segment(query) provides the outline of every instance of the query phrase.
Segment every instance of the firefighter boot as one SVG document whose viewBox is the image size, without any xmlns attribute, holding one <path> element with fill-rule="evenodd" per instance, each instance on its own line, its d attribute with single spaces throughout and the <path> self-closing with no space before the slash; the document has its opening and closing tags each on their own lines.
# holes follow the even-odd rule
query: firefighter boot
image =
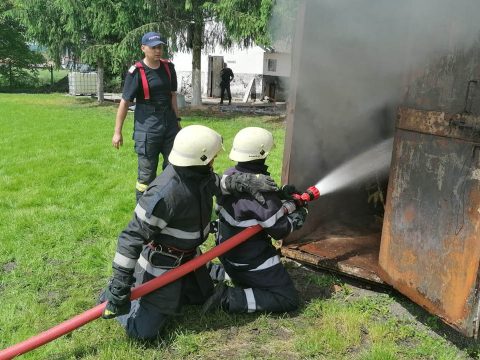
<svg viewBox="0 0 480 360">
<path fill-rule="evenodd" d="M 224 303 L 226 299 L 225 299 L 228 287 L 225 283 L 221 282 L 215 286 L 213 294 L 207 299 L 202 308 L 202 314 L 222 308 Z"/>
</svg>

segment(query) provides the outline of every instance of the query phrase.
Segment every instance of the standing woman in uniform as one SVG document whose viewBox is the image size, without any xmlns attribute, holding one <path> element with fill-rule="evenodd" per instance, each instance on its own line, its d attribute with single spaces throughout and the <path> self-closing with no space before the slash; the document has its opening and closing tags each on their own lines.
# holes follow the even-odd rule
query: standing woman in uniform
<svg viewBox="0 0 480 360">
<path fill-rule="evenodd" d="M 122 129 L 131 101 L 136 100 L 136 104 L 134 116 L 134 129 L 133 138 L 135 142 L 135 150 L 138 156 L 138 173 L 136 185 L 136 194 L 137 202 L 148 186 L 156 178 L 160 152 L 163 157 L 163 170 L 168 164 L 168 156 L 172 148 L 174 139 L 180 128 L 177 104 L 177 79 L 174 64 L 162 58 L 166 40 L 159 34 L 152 31 L 143 35 L 141 43 L 141 49 L 145 56 L 143 60 L 135 63 L 128 71 L 125 78 L 124 88 L 116 117 L 114 134 L 112 140 L 112 145 L 117 149 L 123 145 Z"/>
</svg>

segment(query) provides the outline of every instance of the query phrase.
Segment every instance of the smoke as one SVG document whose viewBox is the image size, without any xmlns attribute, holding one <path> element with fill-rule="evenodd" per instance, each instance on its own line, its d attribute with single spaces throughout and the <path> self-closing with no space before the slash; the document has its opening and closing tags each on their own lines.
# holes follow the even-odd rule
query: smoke
<svg viewBox="0 0 480 360">
<path fill-rule="evenodd" d="M 296 72 L 295 121 L 290 158 L 289 181 L 303 186 L 315 182 L 364 150 L 393 136 L 396 107 L 402 103 L 412 82 L 412 77 L 429 71 L 429 66 L 443 58 L 448 60 L 453 54 L 465 51 L 478 40 L 480 25 L 478 18 L 480 11 L 480 0 L 306 0 L 304 17 L 293 24 L 282 26 L 289 18 L 285 16 L 273 19 L 274 28 L 292 28 L 296 25 L 303 30 L 303 39 L 297 36 L 293 42 L 293 67 Z M 276 2 L 280 8 L 287 8 L 293 0 L 280 0 Z M 462 95 L 466 88 L 460 83 Z"/>
</svg>

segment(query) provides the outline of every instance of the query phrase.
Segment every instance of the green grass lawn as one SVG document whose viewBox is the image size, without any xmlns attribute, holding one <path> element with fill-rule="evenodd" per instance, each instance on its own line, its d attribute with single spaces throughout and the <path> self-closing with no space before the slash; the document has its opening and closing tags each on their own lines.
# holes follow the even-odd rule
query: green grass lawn
<svg viewBox="0 0 480 360">
<path fill-rule="evenodd" d="M 20 87 L 20 88 L 32 90 L 52 86 L 51 77 L 52 75 L 49 69 L 43 68 L 45 69 L 36 69 L 36 80 L 34 81 L 30 79 L 25 84 L 25 79 L 23 79 L 23 83 L 20 85 L 16 83 L 13 88 Z M 53 69 L 53 84 L 57 83 L 64 78 L 68 76 L 69 71 L 64 69 Z M 7 90 L 10 89 L 9 79 L 8 76 L 0 76 L 0 88 L 3 88 Z M 31 75 L 35 74 L 32 70 Z"/>
<path fill-rule="evenodd" d="M 51 83 L 51 74 L 50 70 L 46 69 L 42 69 L 38 71 L 38 83 L 40 86 L 45 85 L 50 85 Z M 61 69 L 54 69 L 53 72 L 53 79 L 54 83 L 55 83 L 67 76 L 68 76 L 69 70 Z"/>
<path fill-rule="evenodd" d="M 112 106 L 99 106 L 90 99 L 77 99 L 58 94 L 42 95 L 0 94 L 0 300 L 0 349 L 24 340 L 92 307 L 110 275 L 117 236 L 131 218 L 135 200 L 136 159 L 131 138 L 133 115 L 129 115 L 124 127 L 124 146 L 119 151 L 110 146 L 116 108 Z M 392 295 L 372 292 L 360 293 L 346 281 L 331 275 L 313 272 L 288 264 L 301 295 L 303 305 L 296 313 L 285 315 L 229 315 L 219 312 L 200 317 L 198 307 L 186 307 L 184 313 L 173 321 L 159 340 L 148 344 L 128 340 L 116 321 L 98 320 L 23 356 L 27 359 L 361 359 L 457 359 L 478 358 L 478 347 L 471 344 L 456 346 L 439 331 L 443 325 L 414 306 L 412 312 L 427 319 L 423 324 L 395 313 L 393 305 L 401 302 L 405 308 L 411 304 Z M 280 181 L 284 133 L 284 122 L 274 117 L 214 117 L 199 113 L 183 116 L 183 126 L 194 123 L 212 127 L 224 136 L 226 150 L 216 159 L 215 168 L 219 173 L 232 165 L 227 156 L 235 133 L 244 126 L 262 126 L 272 131 L 277 144 L 268 160 L 275 180 Z"/>
</svg>

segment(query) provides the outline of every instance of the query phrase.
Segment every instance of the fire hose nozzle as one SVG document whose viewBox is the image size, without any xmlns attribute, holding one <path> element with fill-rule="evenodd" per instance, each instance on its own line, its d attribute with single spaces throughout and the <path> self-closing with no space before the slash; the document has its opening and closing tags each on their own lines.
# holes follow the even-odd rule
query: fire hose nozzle
<svg viewBox="0 0 480 360">
<path fill-rule="evenodd" d="M 301 194 L 293 194 L 293 198 L 297 207 L 304 206 L 306 206 L 307 202 L 309 202 L 318 199 L 320 195 L 320 192 L 318 188 L 314 186 L 311 186 Z"/>
<path fill-rule="evenodd" d="M 320 193 L 319 189 L 314 186 L 312 186 L 308 188 L 307 189 L 304 193 L 300 195 L 300 198 L 304 201 L 308 202 L 311 201 L 318 199 L 320 195 Z"/>
</svg>

